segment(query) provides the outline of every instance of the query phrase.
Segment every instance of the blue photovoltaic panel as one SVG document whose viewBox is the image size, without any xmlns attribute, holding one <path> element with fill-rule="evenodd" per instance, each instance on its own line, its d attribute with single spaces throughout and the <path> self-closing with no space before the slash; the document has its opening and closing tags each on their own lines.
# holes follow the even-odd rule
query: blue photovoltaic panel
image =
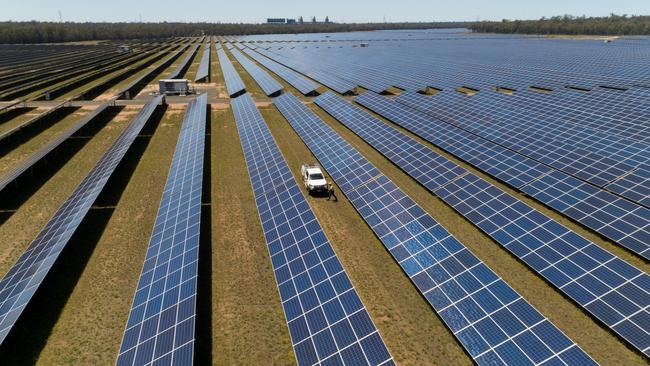
<svg viewBox="0 0 650 366">
<path fill-rule="evenodd" d="M 617 180 L 607 186 L 606 189 L 639 203 L 647 207 L 650 207 L 650 189 L 646 188 L 650 186 L 650 170 L 644 169 L 637 169 L 636 171 Z"/>
<path fill-rule="evenodd" d="M 246 94 L 232 100 L 232 106 L 250 177 L 257 207 L 272 263 L 296 358 L 299 365 L 394 365 L 392 358 L 375 326 L 291 172 L 268 128 L 250 96 Z"/>
<path fill-rule="evenodd" d="M 318 85 L 295 71 L 260 54 L 249 49 L 244 49 L 243 51 L 258 62 L 279 76 L 299 91 L 304 95 L 310 95 L 316 92 Z"/>
<path fill-rule="evenodd" d="M 437 153 L 328 91 L 317 99 L 316 103 L 461 214 L 546 279 L 634 346 L 650 341 L 648 336 L 641 336 L 650 331 L 650 324 L 644 324 L 642 315 L 647 313 L 647 304 L 650 300 L 650 293 L 643 286 L 650 278 L 640 270 L 616 257 L 484 180 L 466 171 Z M 610 322 L 614 313 L 619 315 L 617 320 L 622 323 Z M 588 274 L 597 268 L 599 278 Z M 592 304 L 598 297 L 601 301 L 599 308 Z M 616 282 L 620 278 L 630 282 L 620 284 Z M 632 315 L 624 321 L 623 314 Z"/>
<path fill-rule="evenodd" d="M 412 95 L 404 95 L 397 97 L 397 101 L 390 100 L 373 93 L 364 93 L 357 102 L 415 134 L 501 180 L 527 193 L 535 191 L 531 196 L 630 250 L 646 258 L 650 258 L 650 210 L 564 173 L 549 167 L 455 126 L 428 115 L 424 112 L 411 107 Z M 553 187 L 556 181 L 570 181 L 571 194 L 566 194 L 558 187 Z M 547 182 L 543 193 L 533 188 L 543 184 Z M 511 165 L 506 161 L 517 162 Z"/>
<path fill-rule="evenodd" d="M 89 113 L 64 132 L 62 133 L 28 158 L 21 162 L 17 167 L 0 177 L 0 192 L 1 192 L 10 185 L 25 174 L 32 170 L 37 163 L 41 162 L 58 147 L 77 132 L 94 120 L 111 106 L 114 104 L 116 98 L 114 98 L 106 102 L 105 102 Z"/>
<path fill-rule="evenodd" d="M 399 125 L 482 170 L 515 187 L 520 187 L 551 171 L 553 169 L 461 129 L 426 115 L 408 106 L 380 96 L 374 93 L 367 92 L 355 100 L 359 103 Z M 397 100 L 403 97 L 398 95 Z"/>
<path fill-rule="evenodd" d="M 211 42 L 210 41 L 204 46 L 204 51 L 200 63 L 195 76 L 195 82 L 205 81 L 209 82 L 210 77 L 209 72 L 210 72 L 211 50 Z"/>
<path fill-rule="evenodd" d="M 553 117 L 545 116 L 535 111 L 520 110 L 516 108 L 518 97 L 495 92 L 484 92 L 472 97 L 464 96 L 460 93 L 441 93 L 432 97 L 428 97 L 414 93 L 406 93 L 400 96 L 399 100 L 417 104 L 426 113 L 446 122 L 557 169 L 598 186 L 603 186 L 619 177 L 629 173 L 634 169 L 633 161 L 593 146 L 598 134 L 594 131 L 586 131 L 576 126 L 568 131 L 571 124 L 566 125 Z M 614 149 L 613 143 L 609 142 L 608 150 Z M 599 145 L 608 144 L 608 141 L 600 141 Z M 581 136 L 588 142 L 579 142 Z"/>
<path fill-rule="evenodd" d="M 650 276 L 626 262 L 599 247 L 554 221 L 472 174 L 468 174 L 436 191 L 436 194 L 469 219 L 560 290 L 616 333 L 647 356 L 650 356 L 650 286 Z"/>
<path fill-rule="evenodd" d="M 189 66 L 191 60 L 192 60 L 200 46 L 198 43 L 197 45 L 193 46 L 191 50 L 190 50 L 188 54 L 176 68 L 167 78 L 170 79 L 178 79 L 185 71 Z"/>
<path fill-rule="evenodd" d="M 264 70 L 249 59 L 238 50 L 234 49 L 230 51 L 240 64 L 253 78 L 267 96 L 271 96 L 281 92 L 283 90 L 283 86 L 278 82 Z"/>
<path fill-rule="evenodd" d="M 593 230 L 609 238 L 649 261 L 650 258 L 650 210 L 627 200 L 619 197 L 558 171 L 554 171 L 521 188 L 523 192 L 579 222 Z"/>
<path fill-rule="evenodd" d="M 120 366 L 161 365 L 192 365 L 194 351 L 198 261 L 200 229 L 202 185 L 206 120 L 207 94 L 203 94 L 188 105 L 167 179 L 142 270 L 137 286 L 116 364 Z"/>
<path fill-rule="evenodd" d="M 70 196 L 57 211 L 17 261 L 9 270 L 0 282 L 0 343 L 2 343 L 36 291 L 81 222 L 119 163 L 158 105 L 165 99 L 160 95 L 145 106 L 102 157 Z"/>
<path fill-rule="evenodd" d="M 313 112 L 289 92 L 273 100 L 276 106 L 327 170 L 398 263 L 476 362 L 482 365 L 568 364 L 594 365 L 594 361 L 446 230 Z M 328 96 L 320 96 L 317 100 L 322 100 Z"/>
<path fill-rule="evenodd" d="M 343 94 L 349 94 L 355 92 L 357 85 L 331 74 L 317 70 L 312 70 L 306 71 L 304 65 L 296 63 L 291 60 L 265 50 L 258 49 L 259 52 L 265 56 L 279 63 L 298 71 L 337 92 Z"/>
<path fill-rule="evenodd" d="M 252 50 L 247 48 L 244 52 L 265 67 L 275 73 L 285 81 L 290 84 L 304 95 L 310 95 L 316 92 L 318 85 L 300 74 L 283 65 L 276 62 Z"/>
<path fill-rule="evenodd" d="M 236 70 L 227 56 L 226 52 L 222 49 L 218 49 L 217 53 L 220 65 L 222 70 L 223 76 L 225 80 L 227 91 L 230 97 L 234 97 L 240 94 L 246 90 L 244 84 Z"/>
</svg>

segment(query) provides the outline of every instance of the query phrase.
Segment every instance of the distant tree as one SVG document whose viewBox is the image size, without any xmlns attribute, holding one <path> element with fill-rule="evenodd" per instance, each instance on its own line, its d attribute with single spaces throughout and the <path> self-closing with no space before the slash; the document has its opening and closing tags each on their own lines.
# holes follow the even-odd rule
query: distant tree
<svg viewBox="0 0 650 366">
<path fill-rule="evenodd" d="M 556 16 L 549 18 L 542 17 L 540 20 L 520 20 L 512 21 L 505 19 L 499 22 L 493 22 L 487 21 L 474 23 L 468 26 L 475 32 L 506 33 L 537 34 L 600 35 L 650 35 L 650 16 L 634 16 L 610 14 L 610 16 L 604 17 L 588 17 L 584 16 L 576 17 L 570 15 Z"/>
<path fill-rule="evenodd" d="M 330 17 L 326 16 L 325 21 L 325 23 L 329 23 L 329 18 Z"/>
<path fill-rule="evenodd" d="M 300 24 L 304 24 L 304 21 L 302 16 L 300 16 L 299 19 L 298 23 Z"/>
<path fill-rule="evenodd" d="M 106 23 L 40 22 L 0 22 L 0 44 L 51 43 L 98 40 L 158 39 L 172 37 L 194 36 L 203 34 L 222 35 L 242 35 L 257 34 L 339 32 L 399 29 L 463 28 L 468 27 L 469 23 L 460 22 L 416 23 L 373 23 L 327 24 L 317 23 L 314 16 L 311 23 L 284 25 L 217 23 Z M 644 24 L 646 32 L 650 34 L 650 22 Z"/>
<path fill-rule="evenodd" d="M 316 23 L 316 17 L 314 17 L 316 16 L 312 17 L 312 23 Z"/>
</svg>

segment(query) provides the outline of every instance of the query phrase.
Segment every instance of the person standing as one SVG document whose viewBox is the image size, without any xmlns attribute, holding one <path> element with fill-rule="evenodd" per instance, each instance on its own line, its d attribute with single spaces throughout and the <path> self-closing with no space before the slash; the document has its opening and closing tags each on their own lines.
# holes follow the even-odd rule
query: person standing
<svg viewBox="0 0 650 366">
<path fill-rule="evenodd" d="M 327 201 L 331 200 L 329 199 L 334 199 L 335 202 L 339 201 L 338 200 L 337 196 L 336 196 L 334 187 L 332 183 L 330 181 L 328 184 L 328 196 Z"/>
</svg>

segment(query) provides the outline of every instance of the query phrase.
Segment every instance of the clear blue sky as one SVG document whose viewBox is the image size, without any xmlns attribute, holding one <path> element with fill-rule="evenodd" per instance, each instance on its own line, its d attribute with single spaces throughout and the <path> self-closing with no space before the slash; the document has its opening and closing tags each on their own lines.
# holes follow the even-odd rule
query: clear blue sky
<svg viewBox="0 0 650 366">
<path fill-rule="evenodd" d="M 0 20 L 41 20 L 58 21 L 60 10 L 65 21 L 136 21 L 141 16 L 143 21 L 263 22 L 267 17 L 285 17 L 296 18 L 302 15 L 306 19 L 316 15 L 319 19 L 329 16 L 331 20 L 342 22 L 357 22 L 382 21 L 385 17 L 387 21 L 417 21 L 468 20 L 530 19 L 563 14 L 598 16 L 606 15 L 610 13 L 625 14 L 650 15 L 650 0 L 437 0 L 99 0 L 2 0 Z"/>
</svg>

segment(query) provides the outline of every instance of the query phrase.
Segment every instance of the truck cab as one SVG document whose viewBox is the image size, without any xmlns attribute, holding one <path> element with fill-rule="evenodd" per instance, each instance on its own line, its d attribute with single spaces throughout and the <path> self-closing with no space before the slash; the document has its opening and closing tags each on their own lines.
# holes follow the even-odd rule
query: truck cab
<svg viewBox="0 0 650 366">
<path fill-rule="evenodd" d="M 327 192 L 328 188 L 328 184 L 320 166 L 316 164 L 304 164 L 301 168 L 301 175 L 303 179 L 303 183 L 309 194 L 319 193 L 323 193 Z"/>
</svg>

